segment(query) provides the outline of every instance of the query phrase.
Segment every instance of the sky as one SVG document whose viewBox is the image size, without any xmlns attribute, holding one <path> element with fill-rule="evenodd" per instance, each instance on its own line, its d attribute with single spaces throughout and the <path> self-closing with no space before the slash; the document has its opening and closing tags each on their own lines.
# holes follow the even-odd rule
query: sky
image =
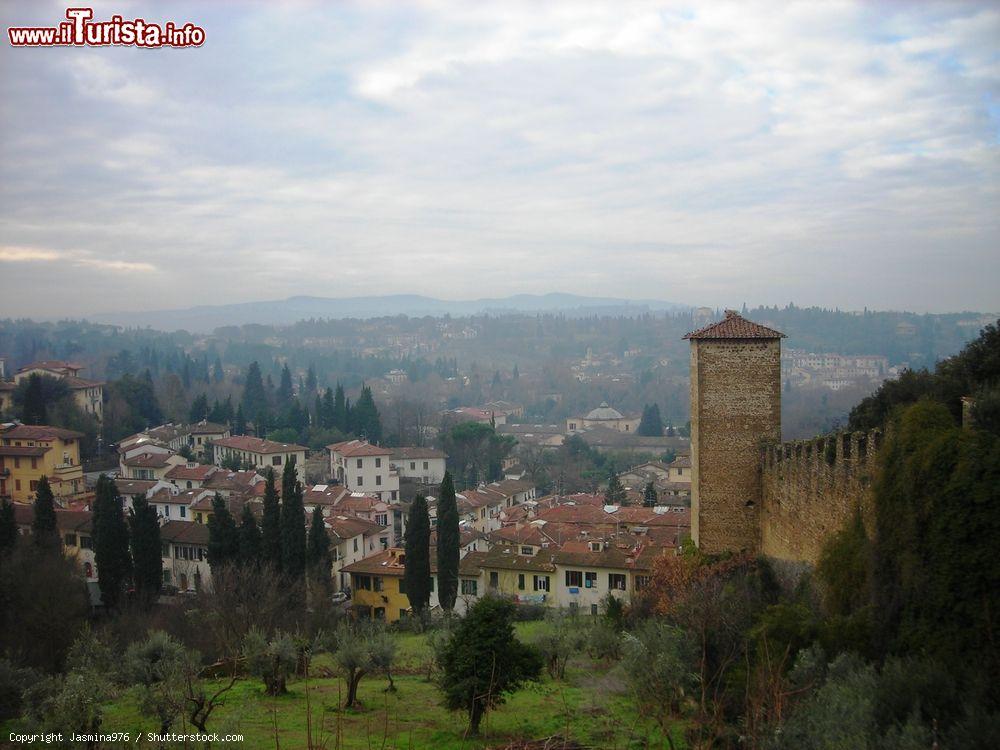
<svg viewBox="0 0 1000 750">
<path fill-rule="evenodd" d="M 54 317 L 315 295 L 335 298 L 408 292 L 458 300 L 553 291 L 713 306 L 784 304 L 923 311 L 1000 311 L 1000 5 L 993 3 L 756 3 L 536 2 L 192 3 L 94 2 L 94 16 L 197 23 L 207 35 L 200 48 L 152 50 L 131 47 L 11 48 L 7 26 L 54 25 L 65 19 L 66 4 L 34 1 L 0 4 L 0 317 Z"/>
</svg>

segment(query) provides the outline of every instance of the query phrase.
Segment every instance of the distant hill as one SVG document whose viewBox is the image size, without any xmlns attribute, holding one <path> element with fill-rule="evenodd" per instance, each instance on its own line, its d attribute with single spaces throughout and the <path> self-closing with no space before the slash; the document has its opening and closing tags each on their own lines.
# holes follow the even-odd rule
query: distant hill
<svg viewBox="0 0 1000 750">
<path fill-rule="evenodd" d="M 218 327 L 249 324 L 284 325 L 311 318 L 367 318 L 401 315 L 413 317 L 452 315 L 463 316 L 484 313 L 506 313 L 560 312 L 576 317 L 595 315 L 616 315 L 635 316 L 652 312 L 688 309 L 689 306 L 658 300 L 629 300 L 617 298 L 590 297 L 560 293 L 541 295 L 522 294 L 507 297 L 457 301 L 443 300 L 417 295 L 398 295 L 340 298 L 298 296 L 287 299 L 222 305 L 207 305 L 181 309 L 112 313 L 88 316 L 94 322 L 145 328 L 150 327 L 165 331 L 184 329 L 193 332 L 209 332 Z"/>
</svg>

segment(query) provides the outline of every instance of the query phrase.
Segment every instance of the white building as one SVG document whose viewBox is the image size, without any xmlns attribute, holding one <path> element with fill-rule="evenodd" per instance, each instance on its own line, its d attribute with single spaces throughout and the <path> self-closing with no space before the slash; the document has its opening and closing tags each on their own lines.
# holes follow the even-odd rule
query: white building
<svg viewBox="0 0 1000 750">
<path fill-rule="evenodd" d="M 329 445 L 331 475 L 345 487 L 354 492 L 359 492 L 378 497 L 385 502 L 396 503 L 399 499 L 399 475 L 391 463 L 392 451 L 361 440 L 352 440 Z"/>
<path fill-rule="evenodd" d="M 286 463 L 295 460 L 298 480 L 305 483 L 305 464 L 307 448 L 301 445 L 280 443 L 260 438 L 244 436 L 236 436 L 213 440 L 214 461 L 217 466 L 221 466 L 228 461 L 237 460 L 243 465 L 248 465 L 261 473 L 268 467 L 272 467 L 275 473 L 280 476 Z"/>
<path fill-rule="evenodd" d="M 423 484 L 440 484 L 443 480 L 446 469 L 447 454 L 441 451 L 429 448 L 417 447 L 402 447 L 393 449 L 390 462 L 400 477 L 410 479 Z"/>
</svg>

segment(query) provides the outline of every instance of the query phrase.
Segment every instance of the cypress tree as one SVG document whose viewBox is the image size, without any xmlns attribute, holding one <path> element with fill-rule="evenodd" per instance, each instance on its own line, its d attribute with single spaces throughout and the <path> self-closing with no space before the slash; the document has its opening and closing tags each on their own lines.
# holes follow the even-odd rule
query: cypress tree
<svg viewBox="0 0 1000 750">
<path fill-rule="evenodd" d="M 655 507 L 659 501 L 658 493 L 652 481 L 649 481 L 644 490 L 644 499 L 643 504 L 647 507 Z"/>
<path fill-rule="evenodd" d="M 293 390 L 291 374 L 286 362 L 281 370 L 280 383 L 277 394 L 279 406 L 286 406 L 291 402 L 293 395 Z"/>
<path fill-rule="evenodd" d="M 289 461 L 285 466 L 282 481 L 281 530 L 282 570 L 291 580 L 301 580 L 305 571 L 306 533 L 302 486 L 297 477 L 294 461 Z"/>
<path fill-rule="evenodd" d="M 245 419 L 253 421 L 255 424 L 266 417 L 268 402 L 259 364 L 254 360 L 248 367 L 243 396 L 241 403 Z"/>
<path fill-rule="evenodd" d="M 612 469 L 609 474 L 608 486 L 604 495 L 605 503 L 609 505 L 628 505 L 628 500 L 627 493 L 616 472 Z"/>
<path fill-rule="evenodd" d="M 414 615 L 420 616 L 428 607 L 431 591 L 430 542 L 430 523 L 426 499 L 423 495 L 418 494 L 411 505 L 407 520 L 407 528 L 405 538 L 405 566 L 403 579 L 407 596 L 412 607 Z"/>
<path fill-rule="evenodd" d="M 38 482 L 33 505 L 34 515 L 32 523 L 32 535 L 34 543 L 43 547 L 59 550 L 60 546 L 59 535 L 55 510 L 55 501 L 47 477 L 43 475 Z"/>
<path fill-rule="evenodd" d="M 243 507 L 239 532 L 239 561 L 243 566 L 259 565 L 261 554 L 261 534 L 255 517 L 248 502 Z"/>
<path fill-rule="evenodd" d="M 203 393 L 196 397 L 190 408 L 189 417 L 190 422 L 195 423 L 206 419 L 209 411 L 207 395 Z"/>
<path fill-rule="evenodd" d="M 361 395 L 352 411 L 353 429 L 355 433 L 373 443 L 379 443 L 382 438 L 382 429 L 379 414 L 369 386 L 363 386 Z"/>
<path fill-rule="evenodd" d="M 13 504 L 5 499 L 0 500 L 0 556 L 12 550 L 16 543 L 18 536 L 18 532 Z"/>
<path fill-rule="evenodd" d="M 336 426 L 336 410 L 332 388 L 327 387 L 323 395 L 321 406 L 319 412 L 319 423 L 322 428 L 329 429 Z"/>
<path fill-rule="evenodd" d="M 658 404 L 654 403 L 653 405 L 645 405 L 640 422 L 635 434 L 642 436 L 662 436 L 664 430 L 661 416 Z"/>
<path fill-rule="evenodd" d="M 237 410 L 234 418 L 234 422 L 232 430 L 233 434 L 241 436 L 246 434 L 246 421 L 243 409 L 242 403 L 237 406 Z"/>
<path fill-rule="evenodd" d="M 110 610 L 117 608 L 127 579 L 131 571 L 132 561 L 130 556 L 128 531 L 123 512 L 122 500 L 112 479 L 103 474 L 98 477 L 95 495 L 93 524 L 94 528 L 93 536 L 95 559 L 98 571 L 102 602 Z"/>
<path fill-rule="evenodd" d="M 226 501 L 220 494 L 216 493 L 212 501 L 212 512 L 208 520 L 209 539 L 208 546 L 208 563 L 212 569 L 217 569 L 237 562 L 239 553 L 239 540 L 235 522 L 227 507 Z"/>
<path fill-rule="evenodd" d="M 268 467 L 265 472 L 265 480 L 266 484 L 263 502 L 263 513 L 261 527 L 261 546 L 260 557 L 263 564 L 270 565 L 276 572 L 280 572 L 282 568 L 282 547 L 281 514 L 278 491 L 275 486 L 275 475 L 272 467 Z"/>
<path fill-rule="evenodd" d="M 459 519 L 456 494 L 451 474 L 446 472 L 440 488 L 437 515 L 437 542 L 438 596 L 440 605 L 448 612 L 452 610 L 457 596 L 459 576 L 460 542 Z"/>
<path fill-rule="evenodd" d="M 318 385 L 317 378 L 314 367 L 310 364 L 308 368 L 305 384 L 306 391 L 309 393 L 316 393 Z"/>
<path fill-rule="evenodd" d="M 133 499 L 129 519 L 132 558 L 134 562 L 134 583 L 137 597 L 142 605 L 147 607 L 153 603 L 159 593 L 163 581 L 161 538 L 159 522 L 155 506 L 151 506 L 143 495 L 135 495 Z"/>
<path fill-rule="evenodd" d="M 336 386 L 332 416 L 332 424 L 331 426 L 346 434 L 349 432 L 350 424 L 349 411 L 343 386 L 338 382 Z"/>
<path fill-rule="evenodd" d="M 224 370 L 220 356 L 216 354 L 213 370 L 213 379 L 215 383 L 221 383 L 224 379 Z"/>
<path fill-rule="evenodd" d="M 40 374 L 34 373 L 28 377 L 28 383 L 24 392 L 22 419 L 25 424 L 34 425 L 42 425 L 47 423 L 47 414 L 43 382 Z"/>
<path fill-rule="evenodd" d="M 316 504 L 314 508 L 308 535 L 307 553 L 306 560 L 311 580 L 316 581 L 324 591 L 329 591 L 331 584 L 331 568 L 330 541 L 320 506 Z"/>
</svg>

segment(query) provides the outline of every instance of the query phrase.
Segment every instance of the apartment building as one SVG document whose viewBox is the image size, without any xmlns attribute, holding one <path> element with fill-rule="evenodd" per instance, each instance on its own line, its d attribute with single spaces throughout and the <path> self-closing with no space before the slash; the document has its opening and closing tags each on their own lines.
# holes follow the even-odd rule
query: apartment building
<svg viewBox="0 0 1000 750">
<path fill-rule="evenodd" d="M 392 464 L 393 451 L 361 440 L 350 440 L 326 446 L 330 456 L 330 471 L 335 480 L 353 492 L 363 493 L 377 497 L 386 502 L 395 503 L 399 501 L 399 474 Z"/>
</svg>

